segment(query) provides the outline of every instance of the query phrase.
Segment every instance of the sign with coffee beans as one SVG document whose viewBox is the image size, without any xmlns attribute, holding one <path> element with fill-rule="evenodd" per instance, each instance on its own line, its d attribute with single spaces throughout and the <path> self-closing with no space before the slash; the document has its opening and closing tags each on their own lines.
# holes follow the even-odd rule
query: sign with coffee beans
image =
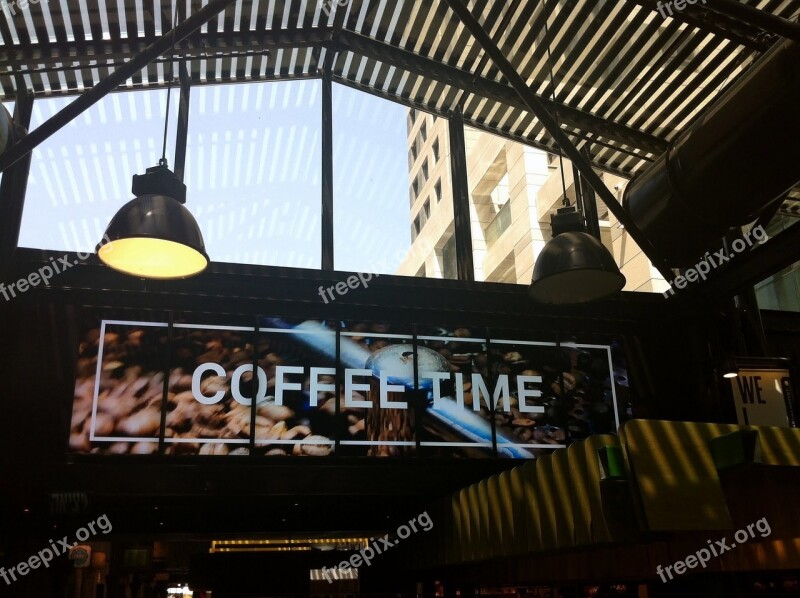
<svg viewBox="0 0 800 598">
<path fill-rule="evenodd" d="M 172 322 L 103 320 L 85 333 L 79 354 L 70 443 L 71 452 L 94 454 L 241 455 L 327 457 L 333 455 L 377 457 L 429 456 L 531 458 L 593 433 L 613 433 L 619 425 L 618 386 L 627 382 L 613 362 L 611 345 L 562 344 L 528 339 L 491 338 L 486 329 L 467 326 L 444 328 L 358 321 L 301 320 L 261 317 L 251 326 Z"/>
</svg>

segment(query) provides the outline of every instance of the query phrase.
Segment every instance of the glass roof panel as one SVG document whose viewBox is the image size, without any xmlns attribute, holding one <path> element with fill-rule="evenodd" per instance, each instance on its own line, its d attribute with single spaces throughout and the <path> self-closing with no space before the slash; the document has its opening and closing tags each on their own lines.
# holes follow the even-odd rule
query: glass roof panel
<svg viewBox="0 0 800 598">
<path fill-rule="evenodd" d="M 187 204 L 200 226 L 212 261 L 313 268 L 320 268 L 321 126 L 321 97 L 319 80 L 197 87 L 191 93 L 185 181 L 187 185 Z M 93 251 L 115 211 L 131 198 L 131 177 L 156 164 L 161 156 L 166 90 L 126 92 L 109 95 L 35 150 L 19 246 L 71 251 Z M 51 98 L 35 101 L 32 127 L 36 127 L 74 98 Z M 173 168 L 178 94 L 173 92 L 167 158 Z"/>
<path fill-rule="evenodd" d="M 408 108 L 351 88 L 335 84 L 333 88 L 334 184 L 335 270 L 390 274 L 396 273 L 412 245 L 412 219 L 409 203 Z"/>
<path fill-rule="evenodd" d="M 321 268 L 321 83 L 318 79 L 199 87 L 192 89 L 187 160 L 188 206 L 200 223 L 208 252 L 213 261 L 309 268 Z"/>
<path fill-rule="evenodd" d="M 110 94 L 44 142 L 34 150 L 19 242 L 19 246 L 58 250 L 92 252 L 102 236 L 108 223 L 119 207 L 132 198 L 131 177 L 156 164 L 161 155 L 167 92 L 162 90 Z M 76 98 L 38 98 L 34 103 L 31 130 L 37 127 Z M 177 113 L 178 95 L 172 94 L 172 124 Z M 174 125 L 168 146 L 168 157 L 174 155 Z"/>
</svg>

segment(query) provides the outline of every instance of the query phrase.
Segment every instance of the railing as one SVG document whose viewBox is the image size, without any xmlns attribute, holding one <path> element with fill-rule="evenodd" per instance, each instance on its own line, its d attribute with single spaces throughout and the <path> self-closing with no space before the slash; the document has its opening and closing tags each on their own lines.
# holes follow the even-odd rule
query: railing
<svg viewBox="0 0 800 598">
<path fill-rule="evenodd" d="M 485 234 L 485 239 L 487 247 L 492 245 L 502 234 L 506 230 L 510 227 L 511 223 L 510 202 L 506 202 L 500 209 L 491 223 L 487 226 Z"/>
</svg>

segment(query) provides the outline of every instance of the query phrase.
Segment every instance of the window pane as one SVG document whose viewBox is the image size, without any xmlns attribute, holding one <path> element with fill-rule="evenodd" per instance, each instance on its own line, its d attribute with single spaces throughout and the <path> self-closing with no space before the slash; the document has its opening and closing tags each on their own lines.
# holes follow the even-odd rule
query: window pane
<svg viewBox="0 0 800 598">
<path fill-rule="evenodd" d="M 442 251 L 442 265 L 444 278 L 449 279 L 457 279 L 457 263 L 455 239 L 455 235 L 451 235 L 445 244 Z"/>
<path fill-rule="evenodd" d="M 212 261 L 314 268 L 320 268 L 321 194 L 321 98 L 319 81 L 294 81 L 290 82 L 194 87 L 191 93 L 186 169 L 187 206 L 196 218 Z M 167 92 L 161 90 L 116 93 L 108 96 L 35 150 L 20 240 L 20 246 L 92 252 L 113 215 L 131 196 L 131 177 L 158 163 L 161 153 Z M 32 128 L 40 124 L 75 98 L 55 98 L 35 101 Z M 180 94 L 173 92 L 167 153 L 170 168 L 174 170 L 175 134 Z"/>
<path fill-rule="evenodd" d="M 535 257 L 549 238 L 549 216 L 540 224 L 536 208 L 537 192 L 547 180 L 549 174 L 546 154 L 536 149 L 467 127 L 465 132 L 473 250 L 476 280 L 483 281 L 530 284 Z"/>
<path fill-rule="evenodd" d="M 408 254 L 398 270 L 399 274 L 411 276 L 425 276 L 433 278 L 458 278 L 453 261 L 448 261 L 449 256 L 444 249 L 452 244 L 454 258 L 454 228 L 451 174 L 448 153 L 448 123 L 446 119 L 438 118 L 424 112 L 410 110 L 407 143 L 417 156 L 406 176 L 411 182 L 411 217 L 418 234 L 413 235 L 414 241 Z M 441 155 L 443 147 L 446 155 Z"/>
<path fill-rule="evenodd" d="M 346 271 L 359 271 L 413 276 L 424 270 L 426 260 L 433 262 L 427 276 L 441 277 L 441 267 L 433 267 L 436 256 L 436 227 L 452 227 L 452 201 L 438 208 L 440 223 L 435 223 L 437 210 L 429 210 L 431 218 L 426 221 L 424 206 L 433 193 L 433 183 L 422 174 L 422 164 L 427 161 L 429 178 L 449 176 L 437 166 L 431 168 L 427 158 L 431 150 L 429 145 L 415 146 L 420 119 L 431 118 L 429 114 L 417 112 L 413 115 L 407 107 L 339 85 L 333 86 L 335 269 Z"/>
<path fill-rule="evenodd" d="M 321 268 L 321 81 L 286 81 L 217 86 L 201 86 L 192 89 L 187 164 L 188 205 L 202 228 L 207 250 L 213 261 L 309 268 Z"/>
<path fill-rule="evenodd" d="M 166 90 L 112 93 L 108 95 L 41 144 L 34 150 L 19 240 L 19 246 L 57 250 L 93 252 L 112 217 L 121 206 L 132 198 L 131 187 L 132 177 L 155 165 L 161 157 L 167 94 Z M 33 105 L 31 130 L 36 128 L 76 98 L 37 98 Z M 175 148 L 173 127 L 169 138 L 167 155 L 171 162 Z M 178 108 L 178 94 L 173 94 L 171 105 L 172 123 Z M 192 194 L 189 190 L 189 205 L 191 210 Z"/>
<path fill-rule="evenodd" d="M 774 310 L 800 312 L 800 262 L 796 262 L 787 268 L 759 282 L 755 287 L 757 300 L 760 308 Z M 791 227 L 796 226 L 796 217 L 793 212 L 785 213 L 782 209 L 766 228 L 766 234 L 770 239 Z M 797 202 L 796 193 L 792 192 L 789 197 Z"/>
</svg>

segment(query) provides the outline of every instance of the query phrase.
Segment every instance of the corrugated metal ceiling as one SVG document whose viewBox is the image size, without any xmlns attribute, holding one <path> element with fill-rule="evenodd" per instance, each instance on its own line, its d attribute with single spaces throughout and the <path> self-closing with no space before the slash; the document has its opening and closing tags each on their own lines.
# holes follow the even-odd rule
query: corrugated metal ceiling
<svg viewBox="0 0 800 598">
<path fill-rule="evenodd" d="M 636 175 L 758 57 L 770 40 L 753 35 L 753 43 L 708 23 L 664 18 L 641 0 L 475 0 L 469 5 L 533 90 L 545 100 L 552 97 L 551 70 L 561 126 L 579 146 L 590 143 L 594 165 L 619 174 Z M 468 124 L 551 151 L 557 151 L 549 134 L 524 106 L 444 2 L 426 0 L 333 0 L 240 0 L 177 47 L 176 55 L 186 60 L 194 84 L 203 84 L 318 77 L 328 54 L 334 52 L 332 72 L 336 82 L 443 115 L 461 109 Z M 0 90 L 9 98 L 22 83 L 40 96 L 78 94 L 96 83 L 167 30 L 177 5 L 175 0 L 44 0 L 23 10 L 10 3 L 0 24 Z M 159 60 L 128 81 L 128 88 L 164 87 L 169 71 L 168 59 Z M 755 7 L 790 19 L 800 12 L 800 0 L 748 0 Z M 208 0 L 179 0 L 182 15 L 197 12 Z"/>
</svg>

